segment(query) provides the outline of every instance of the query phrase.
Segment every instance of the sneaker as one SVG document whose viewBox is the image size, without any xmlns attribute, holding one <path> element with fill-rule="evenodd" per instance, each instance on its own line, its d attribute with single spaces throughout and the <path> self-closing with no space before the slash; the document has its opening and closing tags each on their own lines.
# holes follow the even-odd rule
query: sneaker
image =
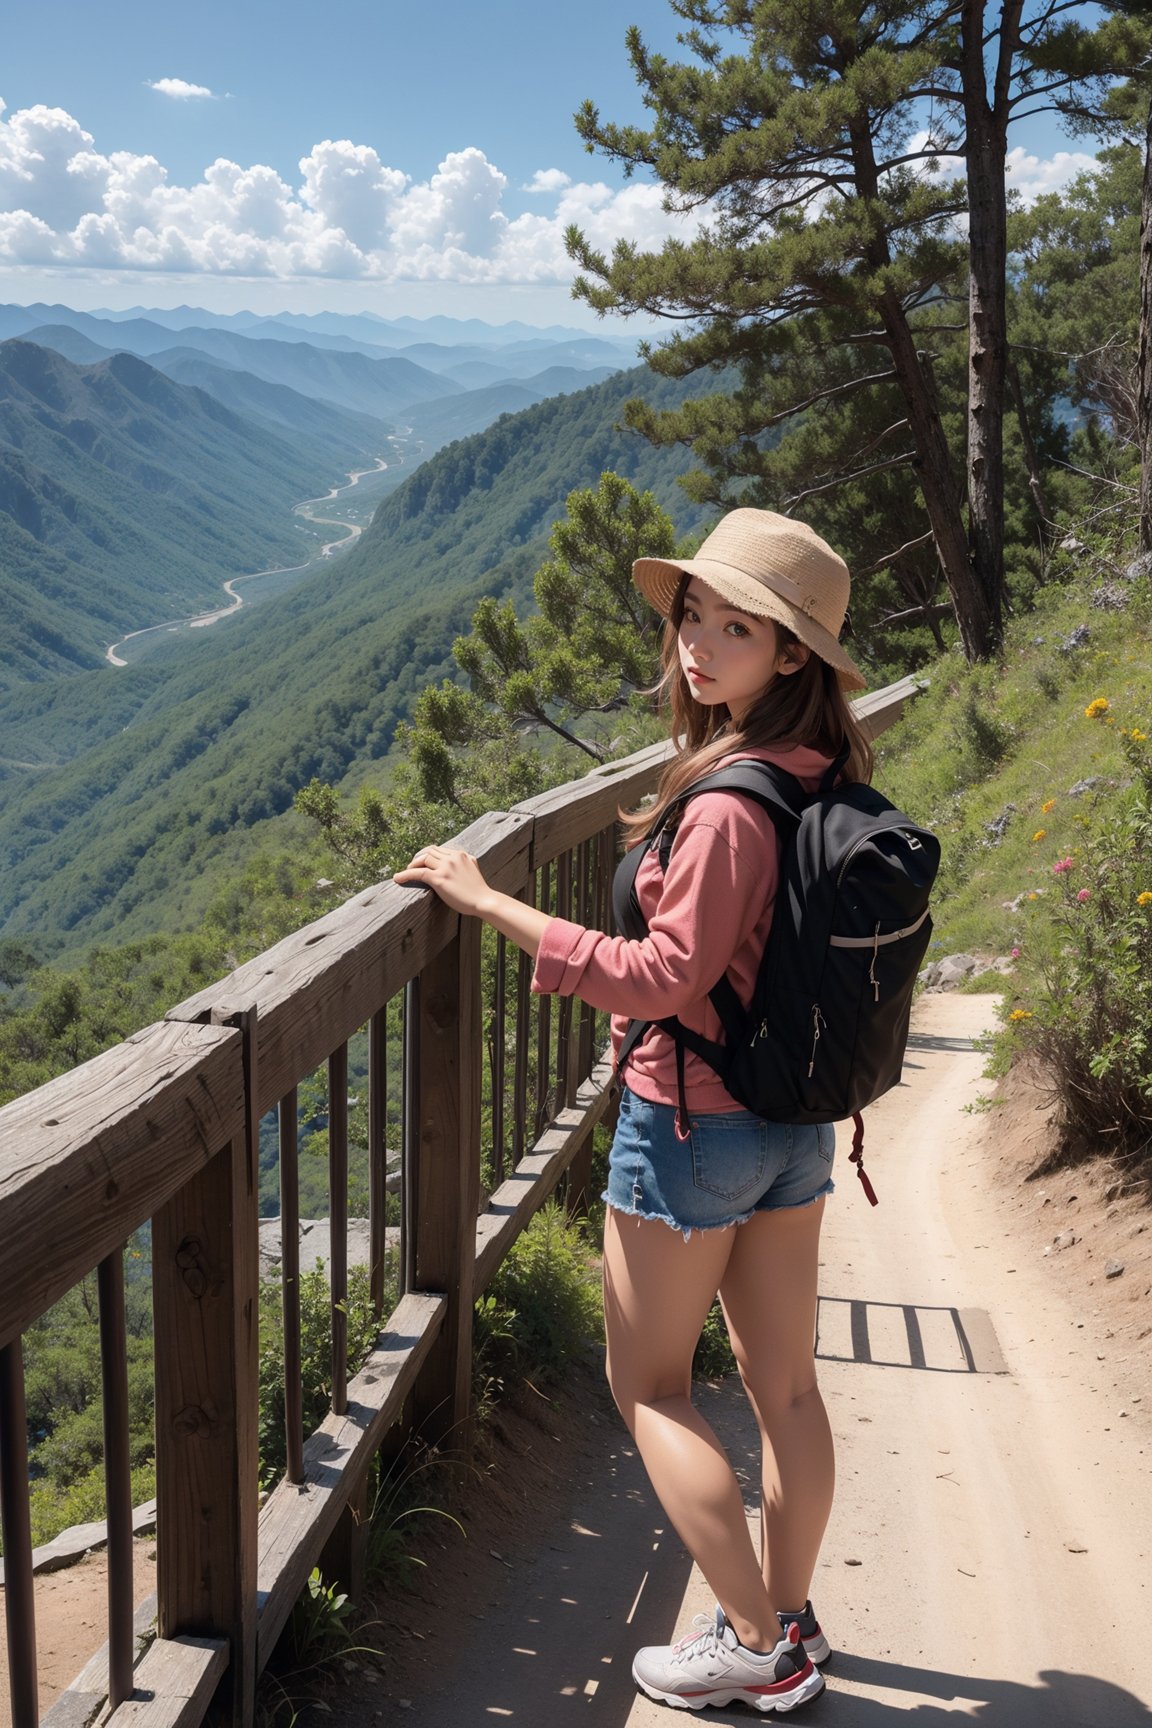
<svg viewBox="0 0 1152 1728">
<path fill-rule="evenodd" d="M 809 1599 L 800 1613 L 782 1612 L 778 1615 L 782 1628 L 786 1633 L 791 1623 L 796 1625 L 805 1650 L 813 1663 L 823 1668 L 831 1658 L 831 1651 L 828 1641 L 814 1613 Z"/>
<path fill-rule="evenodd" d="M 696 1616 L 697 1631 L 674 1645 L 645 1647 L 638 1652 L 633 1665 L 633 1680 L 648 1696 L 676 1707 L 695 1709 L 741 1702 L 762 1712 L 788 1712 L 820 1695 L 825 1684 L 806 1652 L 794 1623 L 773 1650 L 762 1654 L 743 1648 L 719 1607 L 713 1621 L 702 1615 Z"/>
</svg>

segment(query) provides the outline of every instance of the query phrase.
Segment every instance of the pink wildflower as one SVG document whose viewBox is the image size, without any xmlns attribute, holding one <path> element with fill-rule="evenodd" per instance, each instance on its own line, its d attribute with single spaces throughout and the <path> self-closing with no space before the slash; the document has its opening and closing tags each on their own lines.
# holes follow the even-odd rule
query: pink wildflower
<svg viewBox="0 0 1152 1728">
<path fill-rule="evenodd" d="M 1090 888 L 1084 887 L 1079 890 L 1076 897 L 1079 903 L 1084 903 L 1090 898 L 1091 892 Z"/>
<path fill-rule="evenodd" d="M 1074 861 L 1072 857 L 1068 856 L 1057 861 L 1052 867 L 1053 874 L 1060 875 L 1064 874 L 1072 870 Z"/>
<path fill-rule="evenodd" d="M 1013 946 L 1010 951 L 1010 955 L 1011 959 L 1015 960 L 1019 958 L 1022 951 L 1019 946 Z"/>
</svg>

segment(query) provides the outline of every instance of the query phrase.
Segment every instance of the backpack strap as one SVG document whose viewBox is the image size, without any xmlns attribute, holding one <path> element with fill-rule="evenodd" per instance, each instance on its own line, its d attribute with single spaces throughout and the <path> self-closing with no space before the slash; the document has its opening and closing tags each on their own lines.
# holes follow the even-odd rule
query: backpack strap
<svg viewBox="0 0 1152 1728">
<path fill-rule="evenodd" d="M 634 885 L 643 858 L 655 842 L 662 870 L 666 872 L 683 807 L 692 798 L 706 791 L 731 791 L 746 797 L 766 811 L 782 834 L 798 826 L 809 796 L 795 777 L 777 765 L 754 759 L 736 762 L 698 779 L 661 812 L 645 846 L 638 846 L 622 860 L 613 892 L 617 924 L 630 939 L 640 939 L 649 932 Z M 682 1141 L 688 1138 L 689 1126 L 684 1073 L 686 1047 L 717 1071 L 725 1048 L 682 1025 L 676 1016 L 658 1020 L 631 1020 L 617 1055 L 617 1072 L 622 1075 L 629 1057 L 652 1026 L 657 1026 L 673 1039 L 676 1054 L 678 1091 L 676 1134 Z M 734 1045 L 743 1031 L 745 1012 L 726 972 L 708 992 L 730 1046 Z M 822 779 L 821 790 L 830 790 L 848 757 L 846 743 Z"/>
</svg>

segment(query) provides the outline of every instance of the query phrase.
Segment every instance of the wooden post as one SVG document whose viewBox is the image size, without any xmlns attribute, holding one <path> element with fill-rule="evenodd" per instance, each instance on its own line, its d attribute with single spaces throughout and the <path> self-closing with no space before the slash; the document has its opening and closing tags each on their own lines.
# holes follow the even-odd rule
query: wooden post
<svg viewBox="0 0 1152 1728">
<path fill-rule="evenodd" d="M 414 1398 L 414 1421 L 424 1440 L 466 1453 L 470 1445 L 473 1298 L 476 1224 L 475 1205 L 479 1170 L 481 1070 L 480 925 L 476 919 L 461 919 L 458 936 L 421 971 L 418 999 L 418 1034 L 414 1042 L 415 1119 L 419 1138 L 414 1216 L 413 1287 L 418 1291 L 443 1292 L 448 1298 L 447 1320 L 421 1375 Z"/>
<path fill-rule="evenodd" d="M 368 1488 L 367 1475 L 363 1475 L 352 1490 L 337 1523 L 320 1556 L 319 1569 L 327 1584 L 336 1582 L 354 1604 L 364 1603 L 366 1585 L 369 1524 Z"/>
<path fill-rule="evenodd" d="M 228 1638 L 231 1652 L 219 1699 L 226 1720 L 237 1727 L 252 1722 L 256 1668 L 256 1593 L 258 1481 L 258 1123 L 255 1116 L 255 1011 L 228 1014 L 243 1032 L 248 1119 L 245 1138 L 232 1140 L 157 1213 L 153 1223 L 154 1324 L 156 1353 L 157 1578 L 159 1637 L 170 1639 L 185 1634 Z"/>
</svg>

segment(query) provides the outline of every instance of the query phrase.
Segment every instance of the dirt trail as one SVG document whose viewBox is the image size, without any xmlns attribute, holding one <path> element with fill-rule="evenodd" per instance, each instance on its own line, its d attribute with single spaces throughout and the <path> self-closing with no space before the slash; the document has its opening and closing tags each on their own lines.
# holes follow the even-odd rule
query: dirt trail
<svg viewBox="0 0 1152 1728">
<path fill-rule="evenodd" d="M 1143 1405 L 1116 1390 L 1103 1347 L 1106 1325 L 1085 1312 L 1082 1284 L 1069 1304 L 1039 1243 L 1012 1213 L 1018 1199 L 994 1180 L 1001 1117 L 964 1111 L 981 1093 L 983 1060 L 970 1041 L 992 1021 L 989 997 L 928 996 L 919 1003 L 904 1085 L 868 1113 L 869 1163 L 881 1200 L 873 1212 L 845 1160 L 828 1217 L 821 1290 L 821 1377 L 838 1442 L 839 1492 L 813 1594 L 835 1650 L 826 1697 L 801 1715 L 844 1728 L 870 1728 L 904 1711 L 925 1727 L 961 1716 L 1003 1728 L 1127 1728 L 1152 1722 L 1148 1560 L 1152 1552 L 1149 1428 Z M 532 1539 L 530 1554 L 501 1543 L 500 1560 L 462 1591 L 449 1584 L 437 1618 L 433 1577 L 420 1641 L 382 1632 L 387 1663 L 379 1682 L 349 1672 L 328 1703 L 342 1725 L 409 1719 L 426 1728 L 480 1728 L 504 1720 L 536 1728 L 578 1719 L 601 1728 L 668 1728 L 668 1710 L 635 1694 L 628 1671 L 636 1645 L 678 1636 L 712 1600 L 664 1521 L 622 1429 L 603 1415 L 584 1429 L 568 1503 L 533 1531 L 509 1530 L 508 1543 Z M 755 1436 L 738 1390 L 728 1384 L 702 1393 L 738 1470 L 755 1483 Z M 710 1725 L 753 1720 L 738 1707 L 701 1713 Z"/>
</svg>

